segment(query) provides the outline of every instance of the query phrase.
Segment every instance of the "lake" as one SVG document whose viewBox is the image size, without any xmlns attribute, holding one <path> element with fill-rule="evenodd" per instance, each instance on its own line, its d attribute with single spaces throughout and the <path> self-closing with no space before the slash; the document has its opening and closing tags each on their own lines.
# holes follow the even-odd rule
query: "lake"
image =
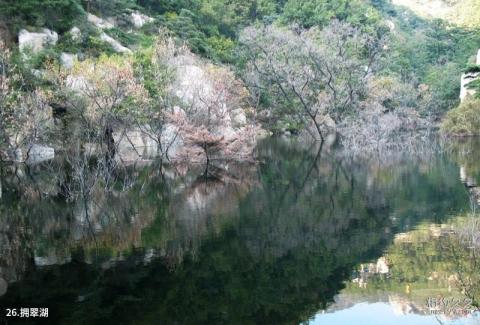
<svg viewBox="0 0 480 325">
<path fill-rule="evenodd" d="M 480 220 L 476 212 L 480 196 L 480 142 L 476 140 L 446 142 L 434 139 L 404 150 L 352 156 L 344 149 L 286 138 L 264 140 L 256 148 L 256 163 L 223 163 L 207 177 L 203 177 L 203 166 L 168 166 L 156 161 L 145 161 L 116 172 L 115 185 L 106 190 L 105 180 L 93 182 L 89 188 L 73 185 L 76 176 L 59 159 L 34 165 L 1 166 L 0 235 L 0 303 L 7 323 L 90 324 L 421 324 L 480 324 L 480 261 L 475 260 L 480 248 Z M 7 317 L 5 309 L 48 308 L 48 317 Z M 67 199 L 58 194 L 67 186 L 83 195 Z M 60 175 L 70 181 L 59 183 Z"/>
</svg>

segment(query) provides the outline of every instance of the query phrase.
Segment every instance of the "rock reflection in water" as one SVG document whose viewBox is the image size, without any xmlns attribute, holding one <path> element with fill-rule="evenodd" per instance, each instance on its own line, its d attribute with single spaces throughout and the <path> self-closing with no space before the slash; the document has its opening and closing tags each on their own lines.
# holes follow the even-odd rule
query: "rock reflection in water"
<svg viewBox="0 0 480 325">
<path fill-rule="evenodd" d="M 0 258 L 2 277 L 9 285 L 0 301 L 5 306 L 49 306 L 51 323 L 166 323 L 292 324 L 307 320 L 319 310 L 328 307 L 358 265 L 373 260 L 379 274 L 391 274 L 387 260 L 378 260 L 398 233 L 407 231 L 424 222 L 440 222 L 468 208 L 468 195 L 458 178 L 458 166 L 447 155 L 435 153 L 397 156 L 385 161 L 348 158 L 335 149 L 300 142 L 274 139 L 261 143 L 257 149 L 258 164 L 224 164 L 209 178 L 202 177 L 202 166 L 166 167 L 155 163 L 125 171 L 127 175 L 134 174 L 130 185 L 104 192 L 99 186 L 86 201 L 78 200 L 68 203 L 55 197 L 59 187 L 48 170 L 37 169 L 29 172 L 34 176 L 20 181 L 14 177 L 2 177 L 4 193 L 0 224 L 3 253 Z"/>
</svg>

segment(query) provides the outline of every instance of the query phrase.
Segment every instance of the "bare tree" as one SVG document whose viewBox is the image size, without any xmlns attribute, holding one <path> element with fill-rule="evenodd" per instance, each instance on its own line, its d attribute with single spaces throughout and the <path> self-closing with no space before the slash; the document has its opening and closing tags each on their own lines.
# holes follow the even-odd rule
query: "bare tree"
<svg viewBox="0 0 480 325">
<path fill-rule="evenodd" d="M 141 59 L 136 64 L 135 72 L 137 77 L 144 85 L 151 99 L 145 107 L 143 114 L 135 119 L 135 125 L 144 134 L 156 143 L 159 155 L 161 157 L 169 158 L 168 154 L 170 148 L 177 140 L 180 131 L 169 122 L 169 117 L 173 112 L 177 101 L 170 88 L 174 81 L 176 72 L 175 67 L 171 63 L 174 58 L 180 55 L 187 53 L 188 49 L 184 46 L 177 46 L 172 36 L 167 31 L 159 30 L 160 35 L 157 39 L 151 51 L 140 52 Z"/>
<path fill-rule="evenodd" d="M 48 103 L 48 94 L 42 89 L 35 87 L 26 87 L 26 80 L 11 61 L 11 52 L 2 44 L 0 44 L 0 160 L 12 160 L 23 161 L 28 159 L 30 149 L 32 144 L 45 139 L 51 120 L 51 109 Z"/>
<path fill-rule="evenodd" d="M 250 158 L 255 141 L 255 135 L 258 130 L 254 123 L 245 117 L 243 125 L 237 127 L 232 119 L 236 114 L 244 114 L 244 99 L 247 95 L 246 89 L 240 81 L 236 79 L 232 72 L 225 69 L 211 66 L 206 69 L 208 83 L 203 84 L 193 91 L 191 105 L 182 109 L 177 109 L 174 113 L 169 115 L 170 122 L 177 126 L 185 144 L 184 155 L 190 161 L 201 160 L 201 155 L 206 163 L 205 175 L 208 175 L 211 162 L 215 160 L 242 160 Z"/>
<path fill-rule="evenodd" d="M 246 75 L 247 85 L 254 89 L 253 93 L 257 93 L 269 102 L 268 108 L 274 110 L 273 115 L 282 116 L 298 121 L 306 125 L 313 125 L 317 137 L 322 141 L 324 137 L 322 129 L 330 118 L 336 123 L 357 110 L 357 104 L 365 94 L 364 86 L 371 75 L 384 43 L 383 39 L 376 39 L 345 23 L 334 21 L 323 30 L 314 29 L 306 30 L 280 28 L 275 26 L 251 27 L 244 30 L 240 39 L 249 60 Z"/>
<path fill-rule="evenodd" d="M 125 134 L 130 126 L 143 117 L 144 111 L 150 99 L 144 87 L 135 77 L 132 57 L 112 56 L 102 56 L 97 61 L 91 60 L 86 60 L 77 64 L 69 75 L 62 71 L 58 72 L 54 67 L 49 70 L 50 80 L 56 85 L 52 101 L 59 102 L 66 107 L 70 115 L 81 122 L 81 127 L 87 130 L 90 135 L 89 139 L 104 153 L 107 161 L 112 162 L 117 150 L 118 143 L 115 143 L 114 132 Z"/>
</svg>

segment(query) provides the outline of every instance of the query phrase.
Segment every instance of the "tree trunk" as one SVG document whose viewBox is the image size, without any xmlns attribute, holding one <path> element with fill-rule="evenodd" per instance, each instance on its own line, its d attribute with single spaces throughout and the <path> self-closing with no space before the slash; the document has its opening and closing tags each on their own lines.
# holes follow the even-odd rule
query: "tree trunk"
<svg viewBox="0 0 480 325">
<path fill-rule="evenodd" d="M 208 149 L 205 147 L 206 162 L 205 174 L 205 178 L 208 179 L 209 175 L 209 171 L 210 159 L 208 152 Z"/>
<path fill-rule="evenodd" d="M 116 152 L 115 143 L 113 135 L 113 129 L 111 126 L 107 126 L 105 132 L 104 138 L 107 146 L 106 159 L 107 165 L 110 166 L 115 156 Z"/>
</svg>

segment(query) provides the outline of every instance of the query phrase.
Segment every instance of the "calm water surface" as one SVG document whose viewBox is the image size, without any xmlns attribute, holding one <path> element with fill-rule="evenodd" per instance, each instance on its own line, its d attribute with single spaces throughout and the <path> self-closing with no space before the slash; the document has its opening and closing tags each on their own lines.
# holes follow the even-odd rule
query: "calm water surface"
<svg viewBox="0 0 480 325">
<path fill-rule="evenodd" d="M 85 198 L 67 202 L 59 196 L 58 173 L 66 172 L 51 162 L 30 166 L 3 166 L 1 172 L 0 227 L 0 304 L 2 308 L 49 307 L 48 324 L 369 324 L 480 324 L 476 306 L 480 303 L 480 262 L 476 258 L 480 243 L 480 226 L 475 213 L 480 192 L 476 185 L 480 175 L 479 144 L 474 141 L 441 145 L 434 143 L 403 153 L 394 151 L 379 157 L 350 158 L 337 149 L 302 143 L 297 140 L 274 139 L 263 142 L 257 148 L 258 164 L 228 164 L 215 171 L 216 178 L 204 179 L 201 166 L 165 167 L 156 162 L 138 164 L 120 177 L 124 181 L 109 192 L 103 191 L 101 181 Z M 7 318 L 11 324 L 40 322 L 40 318 L 20 319 Z"/>
</svg>

